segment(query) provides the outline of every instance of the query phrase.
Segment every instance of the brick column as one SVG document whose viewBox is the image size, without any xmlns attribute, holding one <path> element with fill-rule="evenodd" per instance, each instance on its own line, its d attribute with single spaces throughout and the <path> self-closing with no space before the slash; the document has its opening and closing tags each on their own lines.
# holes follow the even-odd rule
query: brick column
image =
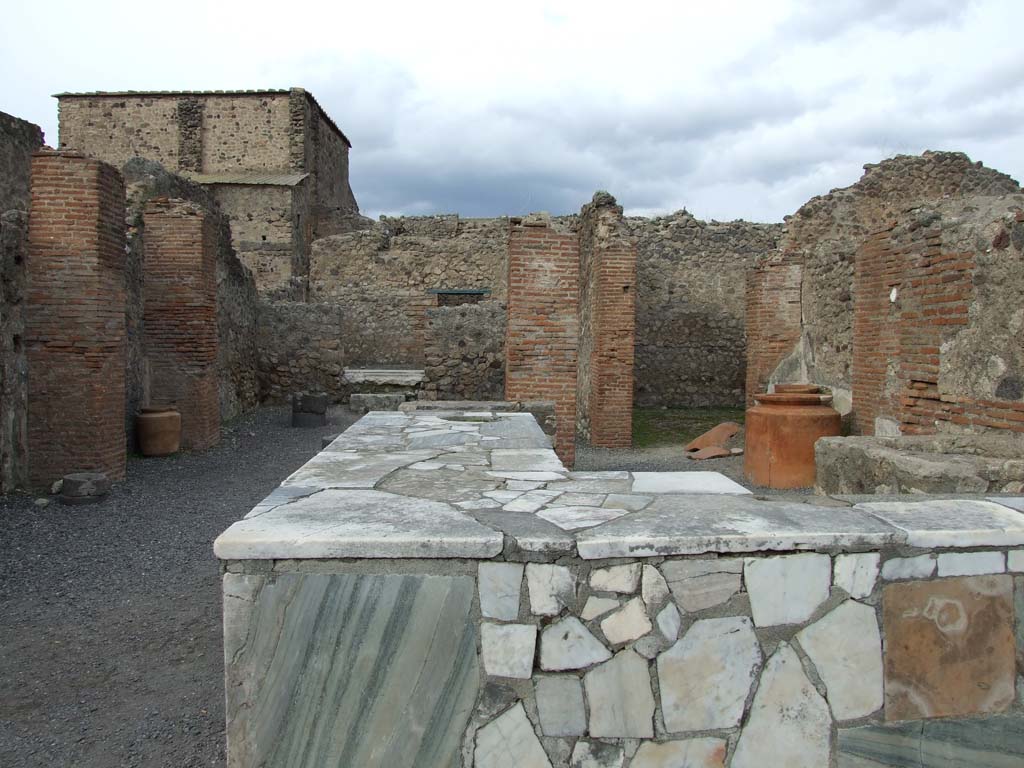
<svg viewBox="0 0 1024 768">
<path fill-rule="evenodd" d="M 784 257 L 780 260 L 764 261 L 747 272 L 746 289 L 746 325 L 747 347 L 746 396 L 748 406 L 754 404 L 753 395 L 765 391 L 771 375 L 780 363 L 794 348 L 800 340 L 802 328 L 801 296 L 803 268 L 793 257 Z"/>
<path fill-rule="evenodd" d="M 216 224 L 199 205 L 181 200 L 156 199 L 147 203 L 144 212 L 144 344 L 149 365 L 149 400 L 153 406 L 175 406 L 182 414 L 182 448 L 201 449 L 216 445 L 220 436 L 219 398 L 217 369 L 218 337 L 216 310 Z"/>
<path fill-rule="evenodd" d="M 556 450 L 563 463 L 570 467 L 574 464 L 575 447 L 577 360 L 579 337 L 578 301 L 579 281 L 579 245 L 576 235 L 557 231 L 549 225 L 526 226 L 515 224 L 511 228 L 509 251 L 508 323 L 506 349 L 506 398 L 512 400 L 547 400 L 555 402 L 557 422 Z"/>
<path fill-rule="evenodd" d="M 35 487 L 47 486 L 65 474 L 78 471 L 102 471 L 115 480 L 125 477 L 126 454 L 124 414 L 126 349 L 125 342 L 125 196 L 121 175 L 112 167 L 75 152 L 42 151 L 33 157 L 25 320 L 25 346 L 29 372 L 28 415 L 29 481 Z"/>
</svg>

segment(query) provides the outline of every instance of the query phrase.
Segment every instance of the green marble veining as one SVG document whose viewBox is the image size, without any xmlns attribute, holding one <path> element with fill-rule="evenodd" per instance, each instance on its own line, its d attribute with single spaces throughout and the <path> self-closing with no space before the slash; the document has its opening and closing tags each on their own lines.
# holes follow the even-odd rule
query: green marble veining
<svg viewBox="0 0 1024 768">
<path fill-rule="evenodd" d="M 473 578 L 418 575 L 290 574 L 273 577 L 227 574 L 224 579 L 225 609 L 225 657 L 227 696 L 228 763 L 231 768 L 327 768 L 357 766 L 368 768 L 442 768 L 459 765 L 459 747 L 478 689 L 475 623 L 468 618 L 475 588 Z"/>
<path fill-rule="evenodd" d="M 1020 768 L 1024 763 L 1024 718 L 1017 716 L 998 716 L 975 719 L 913 721 L 887 726 L 868 726 L 838 730 L 838 768 L 994 768 Z"/>
</svg>

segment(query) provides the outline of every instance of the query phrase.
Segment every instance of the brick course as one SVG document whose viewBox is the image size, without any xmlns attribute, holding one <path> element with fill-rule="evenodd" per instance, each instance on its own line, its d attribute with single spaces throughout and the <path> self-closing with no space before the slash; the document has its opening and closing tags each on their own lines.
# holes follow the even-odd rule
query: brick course
<svg viewBox="0 0 1024 768">
<path fill-rule="evenodd" d="M 125 363 L 125 198 L 122 177 L 113 167 L 73 152 L 42 151 L 33 157 L 25 322 L 25 345 L 29 370 L 28 409 L 29 482 L 35 486 L 45 486 L 64 475 L 75 471 L 103 471 L 116 481 L 125 477 L 126 450 L 124 437 Z"/>
<path fill-rule="evenodd" d="M 150 373 L 149 396 L 151 406 L 176 406 L 182 415 L 182 448 L 203 449 L 217 444 L 220 436 L 220 424 L 217 365 L 218 340 L 216 284 L 216 223 L 198 205 L 181 200 L 155 199 L 146 204 L 143 216 L 145 229 L 144 304 L 144 340 Z"/>
</svg>

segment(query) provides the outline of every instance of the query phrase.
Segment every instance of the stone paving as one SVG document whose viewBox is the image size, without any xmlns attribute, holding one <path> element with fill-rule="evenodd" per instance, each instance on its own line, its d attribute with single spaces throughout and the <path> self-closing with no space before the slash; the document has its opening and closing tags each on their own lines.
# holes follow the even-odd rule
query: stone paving
<svg viewBox="0 0 1024 768">
<path fill-rule="evenodd" d="M 1024 729 L 1015 658 L 1024 648 L 1014 602 L 1024 601 L 1024 498 L 927 499 L 859 502 L 762 500 L 717 473 L 570 472 L 563 468 L 529 413 L 370 413 L 218 539 L 214 548 L 225 564 L 225 631 L 230 765 L 314 765 L 623 768 L 678 766 L 818 766 L 951 765 L 946 761 L 892 762 L 928 745 L 964 751 L 980 767 L 1024 762 Z M 956 716 L 939 731 L 920 726 L 934 716 Z"/>
</svg>

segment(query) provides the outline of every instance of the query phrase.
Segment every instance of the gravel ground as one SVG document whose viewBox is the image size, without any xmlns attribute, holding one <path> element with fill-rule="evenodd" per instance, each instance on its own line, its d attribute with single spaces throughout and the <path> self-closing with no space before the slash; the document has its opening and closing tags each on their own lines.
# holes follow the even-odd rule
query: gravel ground
<svg viewBox="0 0 1024 768">
<path fill-rule="evenodd" d="M 102 504 L 69 508 L 54 502 L 40 509 L 31 495 L 0 496 L 0 754 L 3 768 L 147 766 L 187 768 L 223 765 L 223 705 L 219 573 L 211 541 L 320 449 L 322 436 L 345 429 L 355 418 L 344 411 L 336 412 L 326 428 L 291 429 L 288 409 L 266 407 L 229 425 L 218 448 L 164 459 L 129 459 L 127 481 L 118 485 Z"/>
<path fill-rule="evenodd" d="M 291 429 L 288 408 L 264 408 L 226 427 L 221 444 L 213 450 L 165 459 L 130 458 L 127 478 L 98 506 L 36 505 L 34 496 L 0 496 L 0 764 L 4 768 L 145 766 L 183 768 L 223 766 L 223 706 L 219 573 L 211 541 L 320 449 L 322 436 L 343 430 L 356 418 L 344 410 L 333 411 L 328 428 Z M 743 484 L 741 456 L 696 463 L 686 458 L 679 445 L 665 445 L 639 450 L 578 447 L 576 470 L 720 471 Z M 731 444 L 742 446 L 742 432 Z"/>
</svg>

